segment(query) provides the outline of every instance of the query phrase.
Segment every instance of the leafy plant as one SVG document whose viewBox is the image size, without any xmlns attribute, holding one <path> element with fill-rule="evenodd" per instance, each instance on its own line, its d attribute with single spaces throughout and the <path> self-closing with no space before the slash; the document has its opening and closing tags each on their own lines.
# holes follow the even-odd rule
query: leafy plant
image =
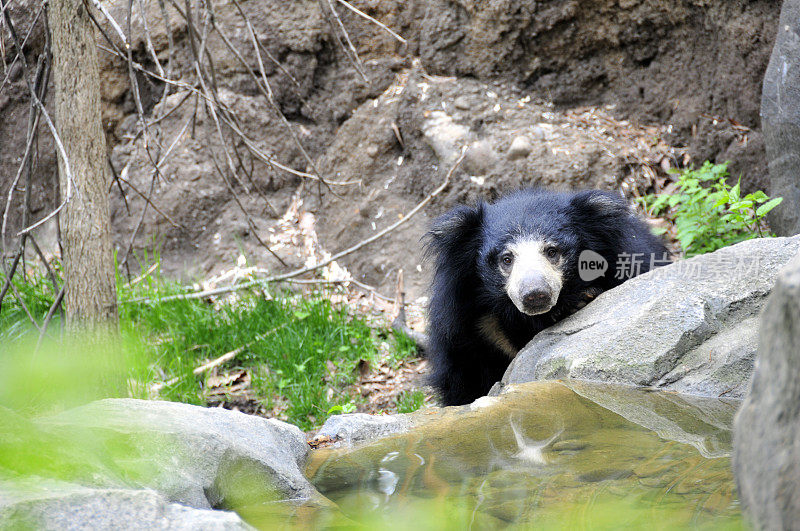
<svg viewBox="0 0 800 531">
<path fill-rule="evenodd" d="M 700 169 L 671 170 L 678 175 L 677 192 L 670 194 L 649 195 L 643 198 L 644 204 L 653 215 L 665 215 L 673 221 L 677 231 L 677 238 L 687 257 L 710 252 L 726 246 L 757 237 L 770 237 L 775 236 L 764 229 L 764 217 L 781 202 L 782 198 L 770 198 L 761 190 L 741 197 L 741 178 L 733 188 L 726 182 L 728 162 L 716 164 L 706 161 Z"/>
</svg>

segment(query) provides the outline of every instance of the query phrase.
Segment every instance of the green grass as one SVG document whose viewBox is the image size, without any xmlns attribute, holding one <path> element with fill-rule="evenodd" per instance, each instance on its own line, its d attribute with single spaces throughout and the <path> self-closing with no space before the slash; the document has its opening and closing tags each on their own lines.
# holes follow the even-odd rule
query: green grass
<svg viewBox="0 0 800 531">
<path fill-rule="evenodd" d="M 401 331 L 393 330 L 392 333 L 393 340 L 392 357 L 392 364 L 393 368 L 397 368 L 403 362 L 409 359 L 417 357 L 417 346 L 414 340 Z"/>
<path fill-rule="evenodd" d="M 40 272 L 36 270 L 27 272 L 24 281 L 21 275 L 21 265 L 14 278 L 14 286 L 6 295 L 0 308 L 0 345 L 20 340 L 31 332 L 31 322 L 19 301 L 21 299 L 31 314 L 39 323 L 43 322 L 57 294 L 51 282 Z M 56 331 L 60 325 L 58 312 L 53 318 L 50 325 Z M 4 272 L 0 269 L 0 291 L 5 284 L 6 277 Z"/>
<path fill-rule="evenodd" d="M 161 385 L 158 391 L 158 398 L 201 405 L 208 404 L 209 377 L 242 369 L 250 378 L 249 393 L 268 411 L 275 411 L 277 416 L 306 429 L 319 425 L 331 414 L 351 411 L 362 397 L 349 394 L 348 386 L 356 381 L 358 363 L 363 359 L 373 367 L 380 361 L 382 341 L 390 342 L 389 364 L 395 366 L 416 355 L 412 340 L 402 336 L 390 341 L 388 330 L 371 328 L 362 317 L 352 314 L 346 307 L 333 305 L 324 291 L 306 295 L 273 289 L 241 292 L 229 302 L 210 302 L 203 300 L 180 300 L 154 304 L 130 302 L 138 298 L 157 298 L 186 291 L 186 287 L 155 275 L 146 275 L 133 285 L 118 277 L 120 327 L 123 337 L 130 338 L 145 359 L 150 360 L 146 370 L 137 369 L 134 392 L 145 396 L 155 383 Z M 36 334 L 27 316 L 13 297 L 7 297 L 0 314 L 0 342 L 18 342 Z M 15 285 L 36 319 L 41 322 L 54 297 L 52 285 L 42 276 L 30 278 L 27 283 L 15 279 Z M 214 370 L 195 375 L 192 370 L 238 348 L 237 355 Z M 58 339 L 59 323 L 50 323 L 50 339 Z"/>
<path fill-rule="evenodd" d="M 424 405 L 425 395 L 421 390 L 413 390 L 411 391 L 405 391 L 398 396 L 397 403 L 397 407 L 398 413 L 410 413 L 418 410 Z"/>
</svg>

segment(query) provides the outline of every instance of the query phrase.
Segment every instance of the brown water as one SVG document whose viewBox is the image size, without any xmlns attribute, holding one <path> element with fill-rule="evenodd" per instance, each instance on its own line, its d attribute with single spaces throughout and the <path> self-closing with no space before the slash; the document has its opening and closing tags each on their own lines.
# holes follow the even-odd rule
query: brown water
<svg viewBox="0 0 800 531">
<path fill-rule="evenodd" d="M 351 450 L 322 450 L 313 452 L 306 473 L 316 487 L 342 510 L 314 511 L 314 525 L 415 529 L 480 529 L 512 526 L 562 529 L 673 528 L 743 528 L 730 465 L 731 422 L 739 402 L 730 400 L 686 398 L 670 393 L 656 393 L 616 386 L 553 382 L 526 384 L 498 399 L 487 399 L 477 406 L 419 413 L 415 430 Z"/>
</svg>

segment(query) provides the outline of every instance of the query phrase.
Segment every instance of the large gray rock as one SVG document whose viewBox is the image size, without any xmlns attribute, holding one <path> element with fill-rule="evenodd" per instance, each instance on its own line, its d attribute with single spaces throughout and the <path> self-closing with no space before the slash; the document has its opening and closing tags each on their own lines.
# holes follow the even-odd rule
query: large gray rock
<svg viewBox="0 0 800 531">
<path fill-rule="evenodd" d="M 768 302 L 761 320 L 760 343 L 755 371 L 750 392 L 735 420 L 734 441 L 734 465 L 740 498 L 753 524 L 760 529 L 798 529 L 800 525 L 800 254 L 783 271 Z"/>
<path fill-rule="evenodd" d="M 710 396 L 742 397 L 746 391 L 756 350 L 757 317 L 781 267 L 795 255 L 800 247 L 800 237 L 749 240 L 713 253 L 674 263 L 635 278 L 600 296 L 583 310 L 540 333 L 517 355 L 504 376 L 501 385 L 546 379 L 571 378 L 660 387 L 691 394 Z"/>
<path fill-rule="evenodd" d="M 197 509 L 170 502 L 153 490 L 93 489 L 69 483 L 42 480 L 0 484 L 0 528 L 71 530 L 76 529 L 110 530 L 115 529 L 142 530 L 160 529 L 181 530 L 238 530 L 251 529 L 236 513 L 203 509 Z"/>
<path fill-rule="evenodd" d="M 123 399 L 110 399 L 92 403 L 40 421 L 41 425 L 51 429 L 77 427 L 130 449 L 124 463 L 114 463 L 125 470 L 148 470 L 148 474 L 128 474 L 127 487 L 150 488 L 164 495 L 168 500 L 197 508 L 207 508 L 230 505 L 231 497 L 240 498 L 235 486 L 247 485 L 249 489 L 257 488 L 266 500 L 305 500 L 324 503 L 322 497 L 305 478 L 301 470 L 309 449 L 300 428 L 276 420 L 257 417 L 218 408 L 204 408 L 180 403 Z"/>
<path fill-rule="evenodd" d="M 784 0 L 782 8 L 776 41 L 764 79 L 761 106 L 762 127 L 769 168 L 771 195 L 783 197 L 785 201 L 770 213 L 770 225 L 780 235 L 790 235 L 800 233 L 800 0 Z"/>
</svg>

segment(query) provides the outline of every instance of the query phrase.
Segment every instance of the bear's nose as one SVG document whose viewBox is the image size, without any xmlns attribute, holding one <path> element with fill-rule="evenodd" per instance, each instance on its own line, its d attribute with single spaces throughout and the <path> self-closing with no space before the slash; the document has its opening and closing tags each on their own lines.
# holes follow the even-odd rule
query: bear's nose
<svg viewBox="0 0 800 531">
<path fill-rule="evenodd" d="M 531 310 L 536 310 L 551 306 L 550 305 L 552 292 L 545 288 L 537 288 L 530 291 L 523 296 L 522 301 L 526 309 Z"/>
</svg>

